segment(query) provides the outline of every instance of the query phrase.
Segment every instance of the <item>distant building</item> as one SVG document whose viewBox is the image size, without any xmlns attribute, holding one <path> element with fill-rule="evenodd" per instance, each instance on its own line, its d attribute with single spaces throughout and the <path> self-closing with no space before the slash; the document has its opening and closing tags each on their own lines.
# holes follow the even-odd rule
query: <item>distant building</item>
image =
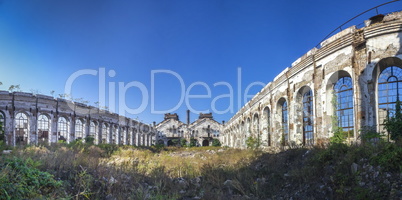
<svg viewBox="0 0 402 200">
<path fill-rule="evenodd" d="M 197 143 L 197 146 L 210 146 L 214 138 L 220 140 L 221 133 L 223 130 L 223 125 L 213 119 L 212 113 L 200 113 L 199 118 L 191 124 L 189 122 L 189 110 L 187 113 L 187 123 L 184 123 L 179 120 L 179 117 L 176 113 L 172 114 L 169 113 L 165 114 L 164 120 L 156 125 L 155 128 L 157 131 L 155 139 L 157 144 L 163 144 L 169 146 L 174 145 L 184 138 L 187 142 L 190 142 L 190 139 L 195 139 Z"/>
</svg>

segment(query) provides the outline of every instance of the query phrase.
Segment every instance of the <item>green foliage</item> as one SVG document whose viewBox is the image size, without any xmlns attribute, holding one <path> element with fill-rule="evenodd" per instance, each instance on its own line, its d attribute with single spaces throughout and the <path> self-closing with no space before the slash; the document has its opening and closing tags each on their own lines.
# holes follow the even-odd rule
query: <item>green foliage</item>
<svg viewBox="0 0 402 200">
<path fill-rule="evenodd" d="M 212 145 L 212 146 L 216 147 L 220 147 L 221 145 L 220 141 L 219 140 L 215 138 L 214 140 L 213 138 Z"/>
<path fill-rule="evenodd" d="M 322 164 L 325 164 L 329 162 L 338 160 L 340 158 L 344 157 L 345 155 L 349 150 L 349 146 L 343 143 L 331 143 L 329 147 L 328 148 L 321 151 L 314 156 L 316 157 L 312 159 Z"/>
<path fill-rule="evenodd" d="M 95 138 L 91 136 L 87 136 L 85 139 L 85 143 L 88 144 L 89 144 L 93 145 L 95 140 Z"/>
<path fill-rule="evenodd" d="M 330 139 L 330 143 L 333 144 L 343 143 L 345 142 L 347 137 L 347 132 L 346 135 L 342 128 L 343 127 L 339 127 L 339 123 L 337 114 L 336 112 L 338 104 L 337 99 L 335 92 L 333 92 L 333 94 L 331 102 L 333 109 L 333 113 L 331 121 L 332 123 L 332 127 L 333 135 Z"/>
<path fill-rule="evenodd" d="M 395 115 L 392 117 L 387 116 L 387 117 L 384 121 L 384 127 L 390 135 L 392 140 L 393 140 L 400 144 L 402 143 L 402 115 L 401 102 L 397 100 L 395 110 Z"/>
<path fill-rule="evenodd" d="M 336 126 L 333 126 L 333 134 L 335 134 L 331 137 L 330 138 L 330 142 L 331 144 L 335 144 L 344 143 L 346 141 L 347 135 L 340 126 L 339 128 L 336 124 Z"/>
<path fill-rule="evenodd" d="M 360 136 L 363 143 L 370 143 L 368 142 L 374 143 L 378 143 L 383 141 L 384 134 L 377 132 L 375 126 L 364 126 L 366 127 L 362 127 L 362 128 L 360 131 Z"/>
<path fill-rule="evenodd" d="M 371 160 L 373 164 L 376 164 L 382 167 L 386 170 L 391 171 L 397 171 L 402 172 L 402 148 L 399 146 L 395 144 L 391 143 L 383 143 L 384 147 L 383 146 L 380 150 Z"/>
<path fill-rule="evenodd" d="M 116 151 L 119 149 L 118 145 L 112 144 L 101 144 L 97 145 L 99 148 L 105 152 L 105 154 L 101 156 L 109 157 Z"/>
<path fill-rule="evenodd" d="M 180 146 L 182 147 L 186 147 L 187 145 L 187 140 L 183 138 L 180 140 Z"/>
<path fill-rule="evenodd" d="M 173 145 L 171 146 L 179 146 L 181 143 L 182 142 L 178 139 L 173 139 L 171 140 Z"/>
<path fill-rule="evenodd" d="M 193 138 L 191 138 L 190 141 L 189 147 L 196 147 L 197 145 L 197 140 Z"/>
<path fill-rule="evenodd" d="M 247 148 L 252 149 L 258 149 L 260 146 L 260 142 L 258 138 L 253 138 L 255 137 L 251 136 L 247 138 L 245 142 L 246 142 L 246 144 Z"/>
<path fill-rule="evenodd" d="M 62 186 L 62 182 L 54 180 L 53 176 L 47 172 L 43 172 L 37 169 L 36 168 L 38 164 L 29 158 L 25 160 L 15 157 L 8 159 L 4 159 L 0 165 L 0 199 L 32 199 L 41 197 L 41 198 L 45 197 L 50 194 L 56 189 Z"/>
</svg>

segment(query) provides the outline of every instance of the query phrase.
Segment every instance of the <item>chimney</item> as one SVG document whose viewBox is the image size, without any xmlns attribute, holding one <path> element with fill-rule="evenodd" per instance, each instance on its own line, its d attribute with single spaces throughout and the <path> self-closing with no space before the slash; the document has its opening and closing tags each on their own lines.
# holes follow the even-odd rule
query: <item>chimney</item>
<svg viewBox="0 0 402 200">
<path fill-rule="evenodd" d="M 222 123 L 222 125 L 225 125 L 225 120 L 223 120 Z"/>
<path fill-rule="evenodd" d="M 190 123 L 190 110 L 187 110 L 187 125 L 191 124 Z"/>
<path fill-rule="evenodd" d="M 153 127 L 157 126 L 156 125 L 156 122 L 154 120 L 153 122 Z"/>
</svg>

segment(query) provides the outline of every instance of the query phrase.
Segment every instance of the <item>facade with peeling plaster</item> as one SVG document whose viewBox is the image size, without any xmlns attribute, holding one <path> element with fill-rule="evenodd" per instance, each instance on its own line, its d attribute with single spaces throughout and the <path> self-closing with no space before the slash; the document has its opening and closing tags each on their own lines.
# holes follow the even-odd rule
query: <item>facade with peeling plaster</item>
<svg viewBox="0 0 402 200">
<path fill-rule="evenodd" d="M 97 108 L 80 103 L 38 94 L 34 95 L 30 93 L 16 92 L 10 93 L 6 91 L 0 91 L 0 120 L 2 121 L 6 144 L 11 145 L 24 145 L 29 144 L 52 143 L 63 141 L 68 143 L 80 139 L 84 139 L 91 135 L 96 145 L 102 143 L 143 146 L 150 146 L 154 140 L 156 130 L 151 126 L 126 117 Z"/>
<path fill-rule="evenodd" d="M 402 11 L 385 15 L 378 15 L 365 21 L 365 26 L 361 28 L 350 27 L 338 33 L 321 43 L 319 48 L 312 49 L 279 74 L 273 81 L 269 83 L 229 120 L 225 126 L 222 136 L 223 145 L 239 148 L 246 148 L 246 138 L 252 136 L 260 141 L 263 147 L 279 147 L 297 145 L 311 146 L 326 143 L 333 134 L 334 127 L 340 127 L 350 143 L 359 142 L 360 130 L 366 127 L 372 127 L 379 131 L 384 131 L 381 124 L 387 115 L 392 115 L 397 99 L 402 97 L 402 49 Z"/>
<path fill-rule="evenodd" d="M 165 114 L 164 120 L 155 126 L 156 131 L 157 129 L 156 139 L 157 143 L 166 145 L 167 146 L 175 145 L 173 141 L 177 142 L 184 138 L 187 142 L 190 142 L 190 139 L 195 139 L 197 146 L 211 146 L 213 139 L 220 139 L 220 134 L 223 130 L 223 125 L 213 119 L 212 113 L 200 114 L 198 119 L 192 123 L 190 123 L 189 116 L 189 111 L 187 111 L 187 123 L 184 123 L 179 120 L 179 116 L 175 113 L 174 115 L 169 113 Z"/>
</svg>

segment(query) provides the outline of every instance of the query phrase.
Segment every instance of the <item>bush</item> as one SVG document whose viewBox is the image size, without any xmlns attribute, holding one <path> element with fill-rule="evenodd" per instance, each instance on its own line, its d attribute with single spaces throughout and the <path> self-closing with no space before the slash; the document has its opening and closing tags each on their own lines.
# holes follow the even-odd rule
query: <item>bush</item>
<svg viewBox="0 0 402 200">
<path fill-rule="evenodd" d="M 402 148 L 395 144 L 391 143 L 383 143 L 385 146 L 381 148 L 379 153 L 374 156 L 371 160 L 373 164 L 375 164 L 379 165 L 385 169 L 385 170 L 394 171 L 398 171 L 402 172 L 402 164 L 401 166 L 402 160 Z"/>
<path fill-rule="evenodd" d="M 347 133 L 346 135 L 345 133 L 341 127 L 335 126 L 334 127 L 334 134 L 330 139 L 330 143 L 333 144 L 337 144 L 344 143 L 346 140 Z"/>
<path fill-rule="evenodd" d="M 27 160 L 23 160 L 14 156 L 13 158 L 3 160 L 0 166 L 0 199 L 28 199 L 41 198 L 45 197 L 53 192 L 58 188 L 62 186 L 62 182 L 54 180 L 53 176 L 47 172 L 43 172 L 35 168 L 39 164 L 28 158 Z"/>
<path fill-rule="evenodd" d="M 187 145 L 187 140 L 183 138 L 180 140 L 180 146 L 182 147 L 186 147 Z"/>
<path fill-rule="evenodd" d="M 221 146 L 221 144 L 219 140 L 217 139 L 213 139 L 212 144 L 212 146 L 219 147 Z"/>
<path fill-rule="evenodd" d="M 86 144 L 90 144 L 93 145 L 95 140 L 95 138 L 91 136 L 89 136 L 85 138 L 85 142 Z"/>
<path fill-rule="evenodd" d="M 246 140 L 246 144 L 247 148 L 254 149 L 255 149 L 259 148 L 260 144 L 260 141 L 256 138 L 255 138 L 252 136 L 248 137 Z"/>
<path fill-rule="evenodd" d="M 197 146 L 197 142 L 193 137 L 191 140 L 190 138 L 190 143 L 189 147 L 196 147 Z"/>
<path fill-rule="evenodd" d="M 399 145 L 400 144 L 402 143 L 402 115 L 401 102 L 397 100 L 395 108 L 395 112 L 394 116 L 391 117 L 387 116 L 387 117 L 384 121 L 384 127 L 390 135 L 392 140 L 396 141 Z"/>
<path fill-rule="evenodd" d="M 367 143 L 369 142 L 373 143 L 377 143 L 383 140 L 383 136 L 385 136 L 384 134 L 380 133 L 377 132 L 375 126 L 364 126 L 366 127 L 362 127 L 362 129 L 360 131 L 360 136 L 363 143 Z"/>
</svg>

